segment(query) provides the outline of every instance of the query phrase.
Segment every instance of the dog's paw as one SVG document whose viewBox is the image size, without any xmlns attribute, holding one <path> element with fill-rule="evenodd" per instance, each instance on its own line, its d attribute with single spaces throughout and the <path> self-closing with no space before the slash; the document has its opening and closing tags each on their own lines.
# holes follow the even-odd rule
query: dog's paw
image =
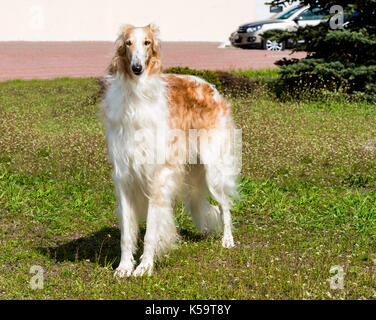
<svg viewBox="0 0 376 320">
<path fill-rule="evenodd" d="M 232 235 L 227 235 L 223 237 L 222 242 L 222 246 L 225 248 L 230 248 L 234 247 L 234 241 Z"/>
<path fill-rule="evenodd" d="M 125 277 L 130 277 L 132 274 L 134 268 L 133 264 L 128 264 L 130 265 L 119 265 L 117 269 L 115 270 L 114 277 L 122 278 Z"/>
<path fill-rule="evenodd" d="M 141 262 L 138 266 L 133 273 L 133 276 L 137 277 L 139 276 L 143 276 L 144 274 L 148 274 L 146 275 L 151 276 L 153 267 L 153 263 L 148 261 L 149 262 Z"/>
</svg>

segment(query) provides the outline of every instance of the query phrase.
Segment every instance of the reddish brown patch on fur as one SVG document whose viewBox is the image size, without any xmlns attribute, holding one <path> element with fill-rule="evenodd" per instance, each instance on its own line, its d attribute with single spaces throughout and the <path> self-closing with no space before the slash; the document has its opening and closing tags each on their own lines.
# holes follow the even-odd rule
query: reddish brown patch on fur
<svg viewBox="0 0 376 320">
<path fill-rule="evenodd" d="M 168 103 L 170 114 L 169 124 L 171 129 L 178 129 L 182 130 L 197 129 L 197 130 L 204 129 L 208 130 L 215 128 L 217 119 L 221 111 L 224 116 L 229 116 L 229 109 L 227 104 L 221 96 L 217 101 L 213 96 L 217 93 L 209 84 L 196 81 L 189 77 L 181 77 L 174 75 L 165 75 L 165 79 L 167 83 L 168 93 Z"/>
<path fill-rule="evenodd" d="M 155 33 L 159 31 L 158 30 L 155 26 L 151 25 L 147 25 L 149 26 L 144 27 L 144 29 L 147 35 L 147 38 L 151 41 L 151 45 L 147 48 L 146 64 L 146 68 L 148 73 L 148 75 L 150 75 L 163 72 L 162 71 L 162 67 L 160 51 L 160 42 L 157 38 L 156 40 Z"/>
<path fill-rule="evenodd" d="M 130 76 L 131 74 L 130 65 L 130 61 L 126 51 L 127 49 L 125 43 L 128 38 L 130 34 L 134 29 L 135 27 L 131 25 L 124 26 L 115 43 L 115 54 L 111 61 L 111 62 L 107 69 L 107 73 L 110 75 L 114 75 L 118 72 Z"/>
<path fill-rule="evenodd" d="M 126 74 L 130 74 L 130 70 L 129 68 L 130 62 L 126 54 L 126 49 L 125 42 L 130 33 L 135 27 L 131 25 L 125 25 L 115 42 L 115 54 L 112 59 L 110 64 L 107 68 L 107 73 L 110 75 L 114 75 L 119 72 Z"/>
</svg>

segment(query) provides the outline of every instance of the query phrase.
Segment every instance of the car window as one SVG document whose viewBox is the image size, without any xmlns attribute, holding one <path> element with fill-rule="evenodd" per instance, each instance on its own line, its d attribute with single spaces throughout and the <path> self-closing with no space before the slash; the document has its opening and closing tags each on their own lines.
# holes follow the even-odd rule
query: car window
<svg viewBox="0 0 376 320">
<path fill-rule="evenodd" d="M 314 8 L 311 10 L 312 9 L 307 9 L 302 12 L 299 16 L 299 20 L 319 20 L 323 18 L 327 15 L 327 12 L 326 12 L 320 8 Z"/>
<path fill-rule="evenodd" d="M 295 13 L 302 8 L 302 6 L 298 6 L 294 8 L 293 8 L 288 11 L 283 13 L 279 16 L 278 15 L 277 19 L 287 19 Z"/>
</svg>

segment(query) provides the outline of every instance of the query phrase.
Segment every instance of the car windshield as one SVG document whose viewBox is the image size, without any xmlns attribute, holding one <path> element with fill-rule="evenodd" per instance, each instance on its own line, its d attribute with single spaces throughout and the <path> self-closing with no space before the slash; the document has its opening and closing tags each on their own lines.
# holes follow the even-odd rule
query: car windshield
<svg viewBox="0 0 376 320">
<path fill-rule="evenodd" d="M 329 11 L 322 8 L 316 7 L 317 8 L 310 9 L 306 9 L 299 15 L 299 19 L 302 20 L 319 20 L 325 17 L 330 15 Z"/>
<path fill-rule="evenodd" d="M 291 9 L 286 12 L 284 12 L 279 16 L 277 16 L 277 19 L 287 19 L 303 7 L 304 6 L 298 6 L 296 7 L 295 7 Z"/>
</svg>

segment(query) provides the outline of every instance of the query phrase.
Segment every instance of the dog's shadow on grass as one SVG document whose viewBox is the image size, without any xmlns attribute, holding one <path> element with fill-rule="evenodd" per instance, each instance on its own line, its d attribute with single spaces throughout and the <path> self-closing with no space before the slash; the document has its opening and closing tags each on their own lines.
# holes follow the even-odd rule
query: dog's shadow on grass
<svg viewBox="0 0 376 320">
<path fill-rule="evenodd" d="M 99 266 L 116 268 L 120 261 L 120 232 L 118 228 L 112 227 L 106 227 L 91 234 L 56 246 L 46 247 L 39 247 L 38 251 L 52 259 L 58 262 L 62 262 L 71 261 L 71 262 L 88 261 L 101 265 Z M 198 242 L 204 239 L 204 236 L 194 231 L 186 229 L 180 229 L 179 232 L 182 240 L 188 242 Z M 135 256 L 136 261 L 139 261 L 141 255 L 143 250 L 143 239 L 145 232 L 145 228 L 144 227 L 140 229 L 138 248 L 137 252 Z"/>
<path fill-rule="evenodd" d="M 120 258 L 120 232 L 118 228 L 112 227 L 106 227 L 89 235 L 60 244 L 56 246 L 46 247 L 39 247 L 38 251 L 52 259 L 56 260 L 58 262 L 64 262 L 66 261 L 77 262 L 86 260 L 101 265 L 101 266 L 118 265 Z"/>
</svg>

